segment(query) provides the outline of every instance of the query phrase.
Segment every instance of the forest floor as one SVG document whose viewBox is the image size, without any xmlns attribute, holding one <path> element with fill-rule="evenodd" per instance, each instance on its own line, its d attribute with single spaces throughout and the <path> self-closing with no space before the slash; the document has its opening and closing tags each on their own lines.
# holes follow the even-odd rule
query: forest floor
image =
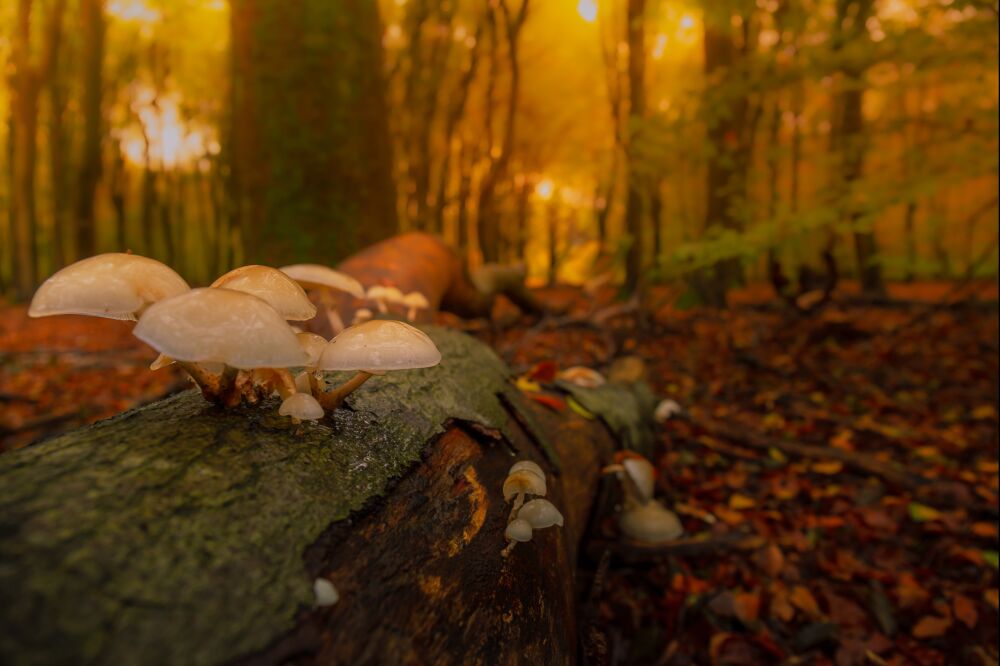
<svg viewBox="0 0 1000 666">
<path fill-rule="evenodd" d="M 765 287 L 740 292 L 730 310 L 674 309 L 671 290 L 654 290 L 646 315 L 607 309 L 611 291 L 592 302 L 570 287 L 538 291 L 540 298 L 568 313 L 542 322 L 516 321 L 504 311 L 509 327 L 477 330 L 519 374 L 545 363 L 603 368 L 616 356 L 637 355 L 646 362 L 649 379 L 658 396 L 675 400 L 687 414 L 663 423 L 654 462 L 659 473 L 657 494 L 680 513 L 688 538 L 679 546 L 656 549 L 630 548 L 617 539 L 613 515 L 595 524 L 582 557 L 581 593 L 588 653 L 612 664 L 997 664 L 998 618 L 998 321 L 996 285 L 976 285 L 959 293 L 947 283 L 893 286 L 893 302 L 873 305 L 854 300 L 849 287 L 816 315 L 800 316 L 778 307 Z M 148 371 L 153 355 L 120 322 L 80 318 L 29 320 L 21 306 L 0 307 L 0 452 L 144 403 L 187 386 L 176 370 Z M 594 312 L 608 317 L 595 327 Z"/>
</svg>

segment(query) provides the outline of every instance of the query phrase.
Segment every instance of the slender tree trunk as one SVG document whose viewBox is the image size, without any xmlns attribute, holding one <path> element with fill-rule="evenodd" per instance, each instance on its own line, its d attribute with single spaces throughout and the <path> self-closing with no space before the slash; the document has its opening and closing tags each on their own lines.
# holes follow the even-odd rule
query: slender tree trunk
<svg viewBox="0 0 1000 666">
<path fill-rule="evenodd" d="M 150 140 L 147 129 L 140 124 L 142 129 L 144 144 L 142 184 L 141 193 L 141 209 L 140 220 L 143 242 L 143 253 L 149 256 L 156 256 L 154 236 L 155 214 L 158 207 L 156 182 L 157 176 L 152 161 Z"/>
<path fill-rule="evenodd" d="M 76 214 L 76 250 L 83 256 L 90 256 L 96 252 L 95 195 L 101 172 L 102 88 L 102 78 L 105 30 L 103 0 L 81 0 L 81 18 L 83 38 L 83 48 L 82 61 L 84 86 L 82 102 L 84 135 L 77 193 Z"/>
<path fill-rule="evenodd" d="M 35 181 L 36 165 L 39 74 L 30 62 L 30 33 L 32 0 L 19 0 L 11 53 L 11 58 L 14 68 L 12 79 L 12 162 L 11 218 L 14 272 L 13 278 L 16 295 L 24 300 L 32 294 L 36 279 L 35 267 L 34 234 L 36 227 Z"/>
<path fill-rule="evenodd" d="M 526 176 L 520 183 L 517 195 L 517 226 L 515 244 L 515 250 L 517 261 L 525 261 L 527 254 L 527 242 L 530 232 L 529 228 L 530 202 L 530 195 L 532 191 L 532 186 L 530 181 Z"/>
<path fill-rule="evenodd" d="M 114 145 L 115 150 L 112 160 L 112 167 L 109 185 L 109 192 L 115 219 L 115 228 L 116 250 L 123 252 L 129 249 L 127 234 L 126 200 L 128 188 L 128 176 L 122 146 L 116 141 Z"/>
<path fill-rule="evenodd" d="M 507 170 L 515 140 L 517 110 L 520 87 L 520 67 L 518 57 L 518 47 L 520 31 L 526 18 L 530 0 L 523 0 L 515 16 L 511 16 L 506 0 L 499 0 L 499 7 L 505 18 L 510 85 L 504 122 L 504 133 L 498 156 L 490 162 L 490 167 L 483 179 L 478 198 L 477 215 L 480 249 L 485 262 L 497 262 L 499 250 L 499 217 L 496 200 L 496 189 L 507 175 Z M 492 146 L 488 148 L 492 153 Z"/>
<path fill-rule="evenodd" d="M 642 277 L 644 248 L 642 183 L 636 168 L 634 147 L 639 142 L 634 129 L 628 139 L 627 156 L 627 178 L 628 188 L 625 215 L 625 229 L 631 241 L 626 256 L 626 269 L 624 289 L 627 294 L 634 294 L 639 288 Z M 628 72 L 631 127 L 641 121 L 645 113 L 645 45 L 644 40 L 645 0 L 628 0 L 627 16 Z"/>
<path fill-rule="evenodd" d="M 63 22 L 66 0 L 58 0 L 53 7 L 49 19 L 47 30 L 52 52 L 52 62 L 47 83 L 49 98 L 48 137 L 49 165 L 53 212 L 53 262 L 56 269 L 69 263 L 73 255 L 70 251 L 70 192 L 66 156 L 68 141 L 65 129 L 65 118 L 67 103 L 64 84 L 60 74 L 60 56 L 62 45 Z"/>
<path fill-rule="evenodd" d="M 558 242 L 559 222 L 559 207 L 557 203 L 555 197 L 548 203 L 547 219 L 549 264 L 548 271 L 548 285 L 553 286 L 557 283 L 559 264 Z"/>
<path fill-rule="evenodd" d="M 662 192 L 662 183 L 658 182 L 651 188 L 650 199 L 650 220 L 652 232 L 652 246 L 653 250 L 654 264 L 658 264 L 661 255 L 663 251 L 662 240 L 662 232 L 661 221 L 663 205 Z"/>
</svg>

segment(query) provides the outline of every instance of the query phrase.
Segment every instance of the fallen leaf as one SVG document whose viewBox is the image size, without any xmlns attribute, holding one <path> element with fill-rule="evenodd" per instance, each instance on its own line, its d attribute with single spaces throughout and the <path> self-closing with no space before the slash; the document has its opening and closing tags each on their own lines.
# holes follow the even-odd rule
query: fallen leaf
<svg viewBox="0 0 1000 666">
<path fill-rule="evenodd" d="M 796 611 L 789 601 L 787 588 L 783 585 L 776 585 L 771 588 L 770 609 L 770 614 L 786 623 L 791 621 L 794 617 Z"/>
<path fill-rule="evenodd" d="M 956 595 L 953 600 L 954 615 L 970 629 L 974 629 L 978 621 L 978 612 L 974 601 L 963 595 Z"/>
<path fill-rule="evenodd" d="M 578 403 L 572 396 L 567 397 L 566 401 L 571 410 L 583 418 L 589 420 L 595 420 L 595 415 Z"/>
<path fill-rule="evenodd" d="M 784 567 L 784 556 L 782 551 L 777 544 L 771 542 L 762 549 L 758 551 L 755 558 L 758 567 L 768 576 L 775 577 L 779 575 Z"/>
<path fill-rule="evenodd" d="M 984 600 L 992 606 L 996 610 L 1000 609 L 1000 591 L 996 588 L 992 588 L 985 591 L 983 595 Z"/>
<path fill-rule="evenodd" d="M 1000 569 L 1000 556 L 997 551 L 985 550 L 981 550 L 981 555 L 984 561 L 989 564 L 995 569 Z"/>
<path fill-rule="evenodd" d="M 751 498 L 738 493 L 735 493 L 729 497 L 729 507 L 735 510 L 743 510 L 753 508 L 755 505 L 755 501 Z"/>
<path fill-rule="evenodd" d="M 815 598 L 807 587 L 800 585 L 796 585 L 792 590 L 789 599 L 791 604 L 808 615 L 819 618 L 822 614 Z"/>
<path fill-rule="evenodd" d="M 923 522 L 941 520 L 941 513 L 937 510 L 931 507 L 915 502 L 908 505 L 908 512 L 911 519 L 916 522 Z"/>
<path fill-rule="evenodd" d="M 987 522 L 978 522 L 971 525 L 971 532 L 975 535 L 981 537 L 995 539 L 998 537 L 998 529 L 996 524 Z"/>
<path fill-rule="evenodd" d="M 843 470 L 843 463 L 835 460 L 829 461 L 822 461 L 814 463 L 811 467 L 811 471 L 826 475 L 832 475 L 837 474 Z"/>
<path fill-rule="evenodd" d="M 996 419 L 997 417 L 997 412 L 995 408 L 992 404 L 985 404 L 979 406 L 972 410 L 971 415 L 972 418 L 977 420 Z"/>
<path fill-rule="evenodd" d="M 559 412 L 566 410 L 566 402 L 560 398 L 554 396 L 539 394 L 530 394 L 526 397 L 536 402 Z"/>
<path fill-rule="evenodd" d="M 928 615 L 921 618 L 913 628 L 912 635 L 917 638 L 934 638 L 943 636 L 953 623 L 950 618 Z"/>
<path fill-rule="evenodd" d="M 548 360 L 537 363 L 527 374 L 529 379 L 539 382 L 551 382 L 556 378 L 558 367 L 554 361 Z"/>
<path fill-rule="evenodd" d="M 516 381 L 516 385 L 519 390 L 526 393 L 533 393 L 538 392 L 542 389 L 539 384 L 523 377 L 519 377 Z"/>
</svg>

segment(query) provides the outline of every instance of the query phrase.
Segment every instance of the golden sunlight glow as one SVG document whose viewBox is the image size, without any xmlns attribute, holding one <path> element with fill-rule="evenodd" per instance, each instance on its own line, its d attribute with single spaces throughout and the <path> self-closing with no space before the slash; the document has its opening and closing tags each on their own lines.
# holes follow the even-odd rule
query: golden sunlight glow
<svg viewBox="0 0 1000 666">
<path fill-rule="evenodd" d="M 597 17 L 598 9 L 596 0 L 579 0 L 577 7 L 578 14 L 587 22 L 595 22 Z"/>
<path fill-rule="evenodd" d="M 657 34 L 651 54 L 654 59 L 659 60 L 664 56 L 668 40 L 667 35 L 663 33 Z"/>
<path fill-rule="evenodd" d="M 113 0 L 107 4 L 107 10 L 108 14 L 119 19 L 127 21 L 134 21 L 142 23 L 153 23 L 157 21 L 161 18 L 160 12 L 152 8 L 142 0 Z"/>
<path fill-rule="evenodd" d="M 131 107 L 141 124 L 141 128 L 133 124 L 121 132 L 121 141 L 126 158 L 133 164 L 144 165 L 146 157 L 146 137 L 149 142 L 149 159 L 153 165 L 166 169 L 189 166 L 207 154 L 218 151 L 217 142 L 209 136 L 209 131 L 190 126 L 180 115 L 180 100 L 177 94 L 162 94 L 156 99 L 151 88 L 139 87 L 133 92 Z"/>
<path fill-rule="evenodd" d="M 553 182 L 551 179 L 545 178 L 538 183 L 535 189 L 535 193 L 543 200 L 550 200 L 554 193 L 555 187 Z"/>
</svg>

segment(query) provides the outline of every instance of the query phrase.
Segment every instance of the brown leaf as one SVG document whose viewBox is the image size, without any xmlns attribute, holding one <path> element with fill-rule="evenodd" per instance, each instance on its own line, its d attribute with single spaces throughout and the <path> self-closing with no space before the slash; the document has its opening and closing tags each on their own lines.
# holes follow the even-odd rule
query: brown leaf
<svg viewBox="0 0 1000 666">
<path fill-rule="evenodd" d="M 789 597 L 791 604 L 811 617 L 820 617 L 822 614 L 815 598 L 808 588 L 802 585 L 798 585 L 793 588 Z"/>
<path fill-rule="evenodd" d="M 962 595 L 958 595 L 953 599 L 954 615 L 970 629 L 974 629 L 978 621 L 978 612 L 974 601 Z"/>
<path fill-rule="evenodd" d="M 768 576 L 775 577 L 779 575 L 784 567 L 785 559 L 780 547 L 776 544 L 772 542 L 757 552 L 755 558 L 757 566 Z"/>
<path fill-rule="evenodd" d="M 795 611 L 789 600 L 787 588 L 781 584 L 777 584 L 772 587 L 770 603 L 770 614 L 786 623 L 791 621 L 794 617 Z"/>
<path fill-rule="evenodd" d="M 759 615 L 760 601 L 760 595 L 756 592 L 749 592 L 733 594 L 733 607 L 736 617 L 745 625 L 750 625 L 756 621 Z"/>
<path fill-rule="evenodd" d="M 915 638 L 934 638 L 943 636 L 948 629 L 953 624 L 950 618 L 928 615 L 920 619 L 913 629 L 912 633 Z"/>
</svg>

